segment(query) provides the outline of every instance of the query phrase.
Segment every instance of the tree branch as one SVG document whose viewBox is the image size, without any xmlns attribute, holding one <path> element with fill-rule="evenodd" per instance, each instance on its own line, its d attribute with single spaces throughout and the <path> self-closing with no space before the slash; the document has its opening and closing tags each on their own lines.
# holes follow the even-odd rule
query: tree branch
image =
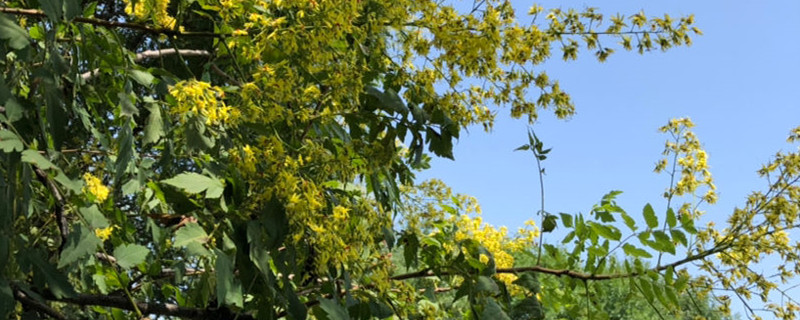
<svg viewBox="0 0 800 320">
<path fill-rule="evenodd" d="M 81 17 L 75 17 L 71 21 L 110 28 L 119 28 L 136 30 L 151 34 L 159 35 L 162 34 L 169 36 L 196 37 L 209 37 L 216 38 L 229 36 L 229 33 L 201 32 L 183 32 L 176 30 L 165 28 L 155 28 L 143 24 L 124 22 L 111 21 L 93 18 Z M 0 12 L 9 14 L 27 16 L 45 18 L 47 17 L 43 11 L 34 9 L 24 9 L 18 8 L 0 7 Z"/>
<path fill-rule="evenodd" d="M 68 319 L 57 311 L 46 304 L 35 299 L 29 296 L 23 291 L 19 287 L 12 283 L 11 285 L 13 292 L 14 299 L 18 301 L 22 304 L 24 308 L 30 308 L 44 313 L 53 318 L 61 320 L 65 320 Z"/>
<path fill-rule="evenodd" d="M 515 274 L 525 272 L 534 272 L 553 275 L 561 277 L 562 276 L 583 280 L 606 280 L 635 277 L 644 273 L 637 272 L 616 274 L 596 274 L 586 273 L 565 269 L 553 269 L 540 266 L 529 266 L 527 267 L 503 268 L 496 269 L 496 273 L 500 274 L 509 273 Z M 664 265 L 649 269 L 649 271 L 653 271 L 658 272 L 663 271 L 671 267 L 674 268 L 687 263 L 702 259 L 710 255 L 721 252 L 729 248 L 729 245 L 722 245 L 694 255 L 687 256 L 686 258 Z M 445 271 L 437 273 L 428 268 L 418 271 L 390 277 L 391 280 L 404 280 L 416 278 L 449 275 L 458 275 L 451 272 Z"/>
<path fill-rule="evenodd" d="M 217 308 L 208 308 L 204 309 L 184 307 L 169 303 L 136 302 L 136 305 L 143 314 L 153 314 L 161 316 L 167 316 L 201 320 L 212 319 L 227 319 L 252 320 L 256 319 L 252 315 L 246 314 L 237 314 L 225 307 Z M 56 298 L 51 295 L 44 295 L 45 299 L 55 301 L 82 306 L 96 306 L 116 308 L 131 311 L 135 310 L 134 306 L 128 298 L 123 296 L 82 294 L 78 294 L 72 297 Z"/>
</svg>

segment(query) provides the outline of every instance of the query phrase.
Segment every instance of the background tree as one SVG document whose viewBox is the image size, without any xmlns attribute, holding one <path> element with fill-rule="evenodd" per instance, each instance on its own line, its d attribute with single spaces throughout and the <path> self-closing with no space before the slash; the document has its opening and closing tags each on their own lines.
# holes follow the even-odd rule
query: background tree
<svg viewBox="0 0 800 320">
<path fill-rule="evenodd" d="M 794 262 L 797 254 L 784 231 L 794 227 L 797 209 L 797 154 L 780 155 L 762 171 L 771 178 L 768 193 L 757 193 L 731 217 L 731 227 L 722 232 L 692 225 L 699 213 L 690 204 L 657 216 L 649 205 L 644 211 L 645 229 L 613 203 L 612 192 L 590 216 L 556 216 L 540 210 L 542 232 L 551 231 L 557 223 L 572 229 L 568 254 L 545 246 L 533 224 L 517 236 L 486 225 L 466 212 L 476 207 L 433 183 L 414 186 L 414 170 L 426 168 L 429 155 L 452 158 L 452 142 L 471 124 L 490 129 L 497 111 L 507 107 L 513 117 L 535 120 L 540 110 L 550 108 L 562 119 L 575 112 L 568 95 L 538 67 L 560 47 L 563 59 L 575 59 L 582 43 L 603 62 L 614 50 L 604 43 L 619 41 L 622 48 L 642 52 L 691 43 L 692 16 L 647 18 L 643 13 L 606 19 L 593 8 L 582 11 L 530 9 L 531 25 L 520 25 L 509 1 L 480 1 L 463 11 L 434 1 L 165 1 L 0 1 L 0 51 L 4 78 L 0 82 L 0 171 L 0 262 L 0 314 L 16 317 L 138 318 L 149 315 L 180 318 L 217 319 L 444 317 L 448 314 L 433 301 L 437 292 L 454 291 L 453 301 L 464 305 L 464 316 L 498 319 L 525 312 L 543 318 L 542 304 L 554 308 L 591 300 L 593 282 L 624 278 L 653 305 L 678 306 L 677 295 L 689 290 L 731 289 L 743 297 L 755 292 L 767 300 L 777 284 L 746 268 L 762 254 L 775 254 Z M 713 188 L 697 140 L 685 130 L 692 124 L 683 119 L 664 127 L 677 139 L 666 147 L 678 181 L 667 194 L 670 199 L 708 187 L 705 202 L 713 201 Z M 513 267 L 513 252 L 536 245 L 537 260 L 533 266 Z M 625 253 L 625 273 L 611 272 L 607 258 L 617 247 Z M 779 317 L 792 318 L 797 304 L 768 305 Z M 527 147 L 540 162 L 547 154 L 533 134 Z M 640 244 L 631 244 L 613 222 L 621 217 Z M 687 263 L 698 263 L 706 274 L 693 279 L 684 268 Z M 562 292 L 540 285 L 539 276 L 564 283 Z M 582 312 L 603 315 L 597 307 L 588 302 Z M 411 201 L 417 191 L 437 201 Z M 653 268 L 642 262 L 658 251 Z M 797 269 L 783 268 L 781 277 L 792 277 Z"/>
</svg>

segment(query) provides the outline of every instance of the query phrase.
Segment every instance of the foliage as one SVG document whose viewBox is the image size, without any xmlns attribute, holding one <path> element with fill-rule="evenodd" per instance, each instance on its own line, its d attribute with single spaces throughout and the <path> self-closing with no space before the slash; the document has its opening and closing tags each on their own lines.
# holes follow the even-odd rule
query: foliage
<svg viewBox="0 0 800 320">
<path fill-rule="evenodd" d="M 692 204 L 667 208 L 664 214 L 648 205 L 644 210 L 645 228 L 615 204 L 612 192 L 587 216 L 541 212 L 543 233 L 560 225 L 569 230 L 570 252 L 561 252 L 543 244 L 542 234 L 530 227 L 517 235 L 486 225 L 467 212 L 473 203 L 434 183 L 415 186 L 414 171 L 427 168 L 430 155 L 452 158 L 452 144 L 469 125 L 491 128 L 496 113 L 506 106 L 512 117 L 533 120 L 547 107 L 562 119 L 575 113 L 570 97 L 538 67 L 560 47 L 562 59 L 575 59 L 583 44 L 602 62 L 614 51 L 605 41 L 619 41 L 621 48 L 643 52 L 690 44 L 694 18 L 648 17 L 641 13 L 607 19 L 591 7 L 582 11 L 530 8 L 531 25 L 521 25 L 509 1 L 479 1 L 471 8 L 448 6 L 435 1 L 126 0 L 0 1 L 0 67 L 0 172 L 0 314 L 16 317 L 127 319 L 146 316 L 205 319 L 337 319 L 462 317 L 501 319 L 526 315 L 542 319 L 544 306 L 553 310 L 588 299 L 576 287 L 610 279 L 625 279 L 655 308 L 679 305 L 676 297 L 691 289 L 704 292 L 719 287 L 745 297 L 755 292 L 767 302 L 780 292 L 776 282 L 751 271 L 747 264 L 772 254 L 797 263 L 797 248 L 790 245 L 786 231 L 796 225 L 800 160 L 796 153 L 781 154 L 761 171 L 771 181 L 767 193 L 756 193 L 732 215 L 728 229 L 700 228 L 693 225 L 700 213 Z M 714 191 L 698 143 L 689 133 L 690 122 L 681 119 L 664 128 L 676 138 L 665 152 L 673 157 L 671 174 L 681 179 L 667 191 L 667 197 L 695 194 L 700 186 Z M 535 247 L 536 264 L 515 268 L 513 252 Z M 541 167 L 547 152 L 532 133 L 527 146 Z M 449 292 L 463 314 L 449 314 L 435 296 Z M 788 320 L 796 314 L 796 302 L 765 307 Z M 624 250 L 624 273 L 611 268 L 607 256 Z M 685 265 L 699 263 L 703 276 L 690 278 Z M 782 279 L 794 276 L 798 267 L 780 267 Z M 632 235 L 623 239 L 618 220 L 629 226 Z M 657 252 L 655 267 L 645 267 L 644 260 Z M 562 283 L 559 287 L 542 287 L 546 281 Z M 713 202 L 713 191 L 701 199 Z"/>
</svg>

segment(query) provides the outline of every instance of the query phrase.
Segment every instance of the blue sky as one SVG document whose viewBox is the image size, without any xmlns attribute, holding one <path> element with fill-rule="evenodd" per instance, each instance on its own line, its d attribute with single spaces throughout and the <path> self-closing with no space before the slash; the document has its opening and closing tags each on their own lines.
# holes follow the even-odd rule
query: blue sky
<svg viewBox="0 0 800 320">
<path fill-rule="evenodd" d="M 796 40 L 800 25 L 800 1 L 665 1 L 659 2 L 613 1 L 596 4 L 579 1 L 540 1 L 545 8 L 598 6 L 604 14 L 635 13 L 643 9 L 649 15 L 669 14 L 674 17 L 694 13 L 704 35 L 695 37 L 693 46 L 674 48 L 666 52 L 656 51 L 641 55 L 620 50 L 605 63 L 598 63 L 588 51 L 576 61 L 569 62 L 553 59 L 542 67 L 570 93 L 576 105 L 577 115 L 566 121 L 558 120 L 546 111 L 534 126 L 538 136 L 553 150 L 544 164 L 548 212 L 586 212 L 609 190 L 623 190 L 619 202 L 632 212 L 639 211 L 648 201 L 657 207 L 665 204 L 661 195 L 668 185 L 670 177 L 651 172 L 660 155 L 667 136 L 656 130 L 674 117 L 691 117 L 697 126 L 694 130 L 709 154 L 709 162 L 720 196 L 718 204 L 707 208 L 709 218 L 722 219 L 751 192 L 767 185 L 755 172 L 778 151 L 797 148 L 785 142 L 789 131 L 800 124 L 800 43 Z M 420 173 L 418 178 L 441 178 L 458 192 L 476 196 L 481 202 L 486 220 L 498 225 L 517 226 L 535 213 L 540 203 L 535 163 L 530 153 L 512 151 L 526 142 L 527 121 L 511 119 L 506 109 L 500 109 L 494 131 L 487 133 L 477 126 L 459 140 L 455 148 L 455 160 L 434 159 L 430 170 Z M 530 6 L 521 0 L 520 8 Z"/>
<path fill-rule="evenodd" d="M 577 61 L 567 62 L 554 59 L 541 67 L 571 95 L 576 105 L 577 115 L 567 121 L 560 121 L 546 112 L 534 126 L 538 136 L 553 150 L 545 163 L 546 210 L 550 212 L 587 213 L 609 190 L 623 190 L 618 203 L 637 216 L 648 201 L 663 211 L 667 203 L 661 196 L 668 185 L 670 177 L 653 173 L 654 164 L 660 158 L 666 136 L 656 130 L 673 117 L 691 117 L 696 125 L 695 131 L 709 155 L 709 161 L 719 194 L 719 204 L 705 207 L 707 219 L 723 223 L 734 207 L 741 205 L 750 191 L 766 189 L 766 181 L 757 176 L 756 171 L 778 151 L 797 148 L 785 142 L 790 130 L 800 125 L 800 44 L 797 34 L 800 30 L 800 1 L 562 1 L 538 1 L 545 8 L 573 8 L 598 7 L 607 17 L 617 12 L 628 15 L 644 10 L 648 16 L 667 14 L 676 17 L 692 13 L 704 35 L 695 37 L 692 47 L 674 48 L 666 52 L 656 51 L 644 55 L 618 50 L 605 64 L 597 62 L 592 53 L 586 52 Z M 462 137 L 455 148 L 455 161 L 434 159 L 431 169 L 418 175 L 422 179 L 434 177 L 441 179 L 456 191 L 477 197 L 483 208 L 484 219 L 492 224 L 509 226 L 513 230 L 535 214 L 540 205 L 535 163 L 530 153 L 512 151 L 527 141 L 527 120 L 511 120 L 506 109 L 501 109 L 493 132 L 487 133 L 476 127 Z M 518 6 L 524 14 L 532 2 L 518 1 Z"/>
</svg>

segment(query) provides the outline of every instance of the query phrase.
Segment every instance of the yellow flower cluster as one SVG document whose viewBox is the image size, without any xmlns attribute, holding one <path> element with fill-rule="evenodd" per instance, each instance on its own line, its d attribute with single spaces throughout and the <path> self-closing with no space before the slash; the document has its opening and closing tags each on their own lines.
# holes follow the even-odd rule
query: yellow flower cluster
<svg viewBox="0 0 800 320">
<path fill-rule="evenodd" d="M 219 125 L 223 123 L 235 125 L 240 117 L 240 112 L 236 109 L 226 105 L 222 99 L 226 96 L 220 87 L 212 86 L 206 82 L 194 80 L 182 81 L 177 83 L 169 89 L 170 94 L 175 98 L 177 102 L 175 107 L 171 109 L 171 113 L 176 114 L 180 117 L 181 122 L 185 122 L 189 116 L 200 116 L 204 118 L 207 125 Z"/>
<path fill-rule="evenodd" d="M 668 124 L 660 128 L 661 132 L 669 133 L 673 139 L 666 141 L 663 153 L 664 157 L 657 162 L 654 172 L 664 172 L 669 163 L 668 157 L 672 154 L 673 169 L 667 172 L 677 178 L 677 182 L 669 188 L 665 194 L 667 198 L 685 195 L 694 195 L 700 187 L 706 186 L 707 190 L 701 199 L 710 204 L 716 203 L 717 199 L 716 189 L 709 169 L 707 153 L 703 150 L 699 141 L 695 134 L 690 129 L 695 126 L 689 118 L 671 119 Z M 688 210 L 680 210 L 684 213 L 688 213 Z M 694 211 L 693 215 L 700 214 Z"/>
<path fill-rule="evenodd" d="M 167 11 L 169 4 L 169 0 L 123 0 L 126 6 L 125 9 L 126 14 L 132 16 L 137 20 L 144 20 L 151 19 L 158 27 L 170 29 L 174 29 L 176 21 L 174 17 L 170 16 Z"/>
<path fill-rule="evenodd" d="M 95 234 L 100 240 L 105 241 L 109 239 L 114 230 L 118 228 L 117 226 L 107 226 L 109 227 L 95 229 Z"/>
<path fill-rule="evenodd" d="M 455 236 L 455 241 L 460 241 L 466 239 L 473 239 L 477 241 L 491 253 L 494 258 L 495 264 L 497 268 L 510 268 L 514 266 L 514 260 L 512 253 L 533 248 L 535 239 L 538 235 L 534 222 L 529 220 L 525 223 L 526 227 L 519 230 L 516 237 L 510 236 L 506 227 L 497 228 L 489 224 L 483 222 L 481 216 L 476 214 L 475 216 L 465 215 L 451 216 L 449 220 L 453 221 L 457 228 Z M 496 277 L 510 286 L 517 277 L 512 274 L 500 274 Z M 489 262 L 489 257 L 482 254 L 478 258 L 483 263 Z"/>
<path fill-rule="evenodd" d="M 110 193 L 109 188 L 104 185 L 101 180 L 90 173 L 84 173 L 83 177 L 85 184 L 83 191 L 93 196 L 95 203 L 101 203 L 107 199 Z"/>
</svg>

